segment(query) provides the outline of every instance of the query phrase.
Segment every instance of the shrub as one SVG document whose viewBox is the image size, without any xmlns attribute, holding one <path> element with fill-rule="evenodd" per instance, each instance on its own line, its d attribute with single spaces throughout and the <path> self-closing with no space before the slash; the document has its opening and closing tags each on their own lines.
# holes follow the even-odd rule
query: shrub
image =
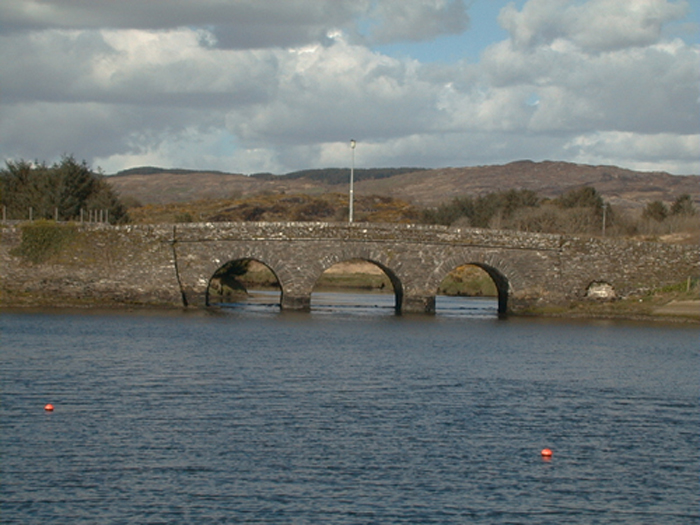
<svg viewBox="0 0 700 525">
<path fill-rule="evenodd" d="M 650 219 L 654 220 L 658 222 L 662 222 L 669 216 L 669 211 L 667 207 L 663 202 L 657 200 L 648 203 L 645 208 L 643 212 L 642 217 L 646 219 Z"/>
</svg>

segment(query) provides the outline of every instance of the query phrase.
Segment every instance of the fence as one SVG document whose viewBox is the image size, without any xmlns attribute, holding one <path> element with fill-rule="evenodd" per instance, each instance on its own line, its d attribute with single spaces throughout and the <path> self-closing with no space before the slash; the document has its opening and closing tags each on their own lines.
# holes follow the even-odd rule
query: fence
<svg viewBox="0 0 700 525">
<path fill-rule="evenodd" d="M 80 210 L 79 223 L 110 223 L 109 210 L 107 209 L 91 209 L 87 210 L 82 208 Z M 35 217 L 34 208 L 32 207 L 28 207 L 26 216 L 15 217 L 8 220 L 8 214 L 7 205 L 2 205 L 2 222 L 15 221 L 33 221 L 39 219 L 46 219 L 50 218 L 45 215 L 41 217 Z M 53 220 L 57 222 L 64 222 L 59 220 L 59 208 L 54 208 Z"/>
</svg>

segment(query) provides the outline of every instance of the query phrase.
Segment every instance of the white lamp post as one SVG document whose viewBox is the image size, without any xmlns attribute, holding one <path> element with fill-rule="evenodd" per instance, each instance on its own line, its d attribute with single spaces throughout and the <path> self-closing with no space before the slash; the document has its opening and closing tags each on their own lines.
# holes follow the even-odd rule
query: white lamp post
<svg viewBox="0 0 700 525">
<path fill-rule="evenodd" d="M 353 212 L 354 190 L 354 153 L 356 145 L 356 141 L 352 138 L 350 142 L 351 152 L 351 165 L 350 178 L 349 201 L 349 223 L 353 223 Z"/>
</svg>

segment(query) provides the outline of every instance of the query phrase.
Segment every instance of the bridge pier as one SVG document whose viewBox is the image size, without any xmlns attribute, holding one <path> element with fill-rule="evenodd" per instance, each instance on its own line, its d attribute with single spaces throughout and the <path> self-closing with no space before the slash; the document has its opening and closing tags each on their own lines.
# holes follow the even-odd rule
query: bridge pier
<svg viewBox="0 0 700 525">
<path fill-rule="evenodd" d="M 284 293 L 283 292 L 281 300 L 281 306 L 282 310 L 306 311 L 310 311 L 311 298 L 310 295 L 292 295 Z"/>
<path fill-rule="evenodd" d="M 416 295 L 408 296 L 404 295 L 401 307 L 401 313 L 411 313 L 434 314 L 436 309 L 436 300 L 435 295 Z"/>
</svg>

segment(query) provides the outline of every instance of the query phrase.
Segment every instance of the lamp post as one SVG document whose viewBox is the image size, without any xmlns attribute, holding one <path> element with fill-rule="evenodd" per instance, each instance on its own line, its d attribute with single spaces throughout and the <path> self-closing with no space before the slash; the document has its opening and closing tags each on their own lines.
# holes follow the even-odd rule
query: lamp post
<svg viewBox="0 0 700 525">
<path fill-rule="evenodd" d="M 350 177 L 349 200 L 349 223 L 353 223 L 353 217 L 354 185 L 354 154 L 356 145 L 356 141 L 352 138 L 350 142 L 351 154 L 351 164 Z"/>
</svg>

